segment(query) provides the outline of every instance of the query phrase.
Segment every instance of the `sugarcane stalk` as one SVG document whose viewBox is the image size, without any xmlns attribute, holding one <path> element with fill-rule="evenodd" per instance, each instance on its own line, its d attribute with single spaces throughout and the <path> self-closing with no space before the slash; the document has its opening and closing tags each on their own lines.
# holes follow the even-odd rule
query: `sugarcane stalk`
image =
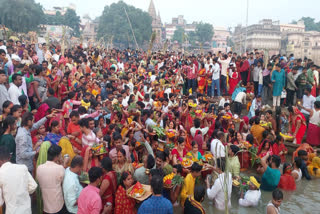
<svg viewBox="0 0 320 214">
<path fill-rule="evenodd" d="M 229 169 L 228 164 L 229 166 L 228 151 L 228 146 L 225 146 L 225 152 L 226 164 L 224 176 L 224 182 L 223 187 L 224 187 L 223 191 L 224 189 L 225 203 L 225 213 L 228 214 L 229 212 L 228 204 L 229 200 L 228 194 L 228 190 L 229 186 L 228 188 L 229 173 Z"/>
<path fill-rule="evenodd" d="M 149 46 L 147 53 L 147 58 L 150 56 L 152 51 L 153 45 L 156 39 L 156 32 L 155 31 L 153 32 L 152 33 L 150 41 Z"/>
<path fill-rule="evenodd" d="M 62 56 L 64 56 L 65 50 L 65 38 L 66 30 L 64 25 L 62 28 L 62 37 L 61 52 Z"/>
</svg>

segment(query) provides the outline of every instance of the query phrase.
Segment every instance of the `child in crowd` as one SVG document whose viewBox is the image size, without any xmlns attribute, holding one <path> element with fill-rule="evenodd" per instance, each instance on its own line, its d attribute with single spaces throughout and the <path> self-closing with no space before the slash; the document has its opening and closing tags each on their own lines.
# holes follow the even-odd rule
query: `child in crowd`
<svg viewBox="0 0 320 214">
<path fill-rule="evenodd" d="M 311 178 L 308 172 L 307 167 L 306 161 L 308 160 L 308 153 L 304 150 L 299 150 L 298 153 L 298 158 L 299 156 L 302 160 L 301 166 L 300 168 L 302 172 L 302 177 L 304 177 L 308 180 L 311 180 Z"/>
<path fill-rule="evenodd" d="M 261 197 L 260 184 L 260 180 L 258 177 L 254 176 L 250 176 L 249 189 L 245 194 L 243 193 L 245 192 L 241 191 L 239 202 L 239 205 L 245 207 L 257 207 Z"/>
<path fill-rule="evenodd" d="M 280 206 L 283 200 L 283 194 L 281 190 L 277 189 L 275 189 L 272 193 L 272 201 L 269 202 L 267 206 L 267 214 L 280 214 Z"/>
</svg>

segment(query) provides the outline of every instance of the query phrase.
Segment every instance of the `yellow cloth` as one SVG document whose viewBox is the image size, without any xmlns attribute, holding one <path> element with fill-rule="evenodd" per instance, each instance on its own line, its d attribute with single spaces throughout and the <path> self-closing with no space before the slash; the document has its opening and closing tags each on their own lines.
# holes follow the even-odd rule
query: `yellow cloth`
<svg viewBox="0 0 320 214">
<path fill-rule="evenodd" d="M 181 205 L 184 206 L 185 201 L 188 197 L 189 196 L 194 196 L 194 192 L 195 182 L 196 178 L 193 177 L 191 173 L 190 173 L 185 177 L 184 182 L 180 195 L 181 199 L 180 200 Z"/>
<path fill-rule="evenodd" d="M 250 176 L 250 182 L 255 185 L 259 190 L 260 187 L 260 183 L 258 183 L 258 182 L 254 176 Z"/>
<path fill-rule="evenodd" d="M 265 130 L 264 128 L 259 125 L 255 124 L 251 127 L 251 131 L 250 129 L 252 136 L 253 134 L 253 137 L 257 138 L 259 144 L 261 143 L 262 139 L 263 139 L 262 134 Z"/>
<path fill-rule="evenodd" d="M 62 152 L 61 153 L 62 157 L 66 154 L 70 155 L 69 156 L 69 158 L 68 167 L 71 163 L 71 160 L 77 155 L 74 152 L 73 148 L 71 143 L 67 137 L 62 137 L 59 142 L 58 145 L 62 148 Z"/>
<path fill-rule="evenodd" d="M 81 106 L 85 107 L 87 111 L 90 106 L 92 104 L 90 102 L 86 102 L 83 100 L 81 100 Z"/>
<path fill-rule="evenodd" d="M 93 94 L 91 95 L 98 96 L 96 95 L 100 94 L 99 90 L 97 90 L 93 89 L 91 93 Z"/>
<path fill-rule="evenodd" d="M 309 165 L 307 167 L 309 174 L 312 176 L 320 177 L 320 157 L 315 157 L 312 159 L 312 163 Z"/>
</svg>

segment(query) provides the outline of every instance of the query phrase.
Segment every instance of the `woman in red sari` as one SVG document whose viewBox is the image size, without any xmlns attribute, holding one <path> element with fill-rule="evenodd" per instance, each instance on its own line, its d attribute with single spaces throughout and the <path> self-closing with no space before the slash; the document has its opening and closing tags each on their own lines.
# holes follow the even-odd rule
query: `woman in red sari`
<svg viewBox="0 0 320 214">
<path fill-rule="evenodd" d="M 235 66 L 234 68 L 234 63 L 230 63 L 229 72 L 229 94 L 232 95 L 239 81 L 239 77 L 238 72 L 237 73 Z"/>
<path fill-rule="evenodd" d="M 136 214 L 137 212 L 135 208 L 135 205 L 136 203 L 134 199 L 128 197 L 126 193 L 126 192 L 133 184 L 133 180 L 132 175 L 128 172 L 124 172 L 121 174 L 120 183 L 120 184 L 117 191 L 116 190 L 115 207 L 114 214 Z"/>
<path fill-rule="evenodd" d="M 303 114 L 299 111 L 297 107 L 293 106 L 289 106 L 288 108 L 289 114 L 290 112 L 289 121 L 289 132 L 293 135 L 294 139 L 294 144 L 301 144 L 301 143 L 307 127 L 306 124 L 306 120 Z"/>
<path fill-rule="evenodd" d="M 319 146 L 320 144 L 320 125 L 319 127 L 320 121 L 320 103 L 319 101 L 315 101 L 317 102 L 314 102 L 314 109 L 304 109 L 310 113 L 310 117 L 307 134 L 306 142 L 313 146 Z"/>
<path fill-rule="evenodd" d="M 58 97 L 58 88 L 61 78 L 62 77 L 57 74 L 58 71 L 58 67 L 56 66 L 52 66 L 51 74 L 49 75 L 48 76 L 49 81 L 50 83 L 50 87 L 54 89 L 55 95 L 53 96 Z"/>
<path fill-rule="evenodd" d="M 83 146 L 82 150 L 80 155 L 83 157 L 84 161 L 83 167 L 83 171 L 87 172 L 93 167 L 98 167 L 100 164 L 99 158 L 98 156 L 94 156 L 92 152 L 91 147 L 87 146 Z"/>
<path fill-rule="evenodd" d="M 271 144 L 270 140 L 266 139 L 264 139 L 260 145 L 258 149 L 258 150 L 257 154 L 259 158 L 262 158 L 267 155 L 268 151 L 270 155 L 273 155 Z"/>
<path fill-rule="evenodd" d="M 106 157 L 102 159 L 101 164 L 104 174 L 104 177 L 100 187 L 100 196 L 102 197 L 102 201 L 104 205 L 108 202 L 112 204 L 112 209 L 114 209 L 114 203 L 115 195 L 117 187 L 117 175 L 115 171 L 113 170 L 112 165 L 112 160 L 108 157 Z"/>
<path fill-rule="evenodd" d="M 199 70 L 198 79 L 198 83 L 199 93 L 203 94 L 205 91 L 204 92 L 206 80 L 206 70 L 204 66 L 204 63 L 201 63 L 201 69 Z"/>
<path fill-rule="evenodd" d="M 283 173 L 280 178 L 280 181 L 278 185 L 278 188 L 280 188 L 284 190 L 288 190 L 291 191 L 296 190 L 296 186 L 295 179 L 291 174 L 292 170 L 292 168 L 291 164 L 287 163 L 284 163 L 283 168 Z"/>
</svg>

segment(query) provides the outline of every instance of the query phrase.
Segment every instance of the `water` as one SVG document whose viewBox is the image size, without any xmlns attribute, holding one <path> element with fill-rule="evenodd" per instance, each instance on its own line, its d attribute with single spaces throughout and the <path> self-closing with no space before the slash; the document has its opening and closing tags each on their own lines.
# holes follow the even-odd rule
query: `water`
<svg viewBox="0 0 320 214">
<path fill-rule="evenodd" d="M 320 214 L 320 179 L 314 179 L 310 181 L 304 179 L 296 183 L 298 188 L 294 191 L 283 191 L 284 195 L 284 199 L 281 205 L 281 214 Z M 228 210 L 230 214 L 266 214 L 266 206 L 272 198 L 272 193 L 265 191 L 261 191 L 261 199 L 259 203 L 258 207 L 252 208 L 248 208 L 239 206 L 238 201 L 240 196 L 238 188 L 233 187 L 232 192 L 231 202 L 232 208 Z M 207 197 L 202 204 L 205 209 L 207 214 L 222 214 L 226 211 L 220 211 L 215 208 L 212 202 Z M 173 213 L 182 213 L 181 208 L 176 206 Z"/>
</svg>

